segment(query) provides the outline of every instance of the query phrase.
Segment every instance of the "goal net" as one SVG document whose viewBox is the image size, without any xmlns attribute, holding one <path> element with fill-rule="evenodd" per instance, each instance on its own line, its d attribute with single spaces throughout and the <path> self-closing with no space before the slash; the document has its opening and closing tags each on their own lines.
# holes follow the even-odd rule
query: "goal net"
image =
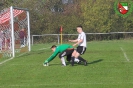
<svg viewBox="0 0 133 88">
<path fill-rule="evenodd" d="M 30 51 L 30 33 L 29 16 L 29 11 L 26 9 L 14 7 L 11 6 L 10 8 L 7 8 L 1 11 L 0 12 L 0 51 L 1 57 L 15 57 L 16 52 L 17 53 Z"/>
</svg>

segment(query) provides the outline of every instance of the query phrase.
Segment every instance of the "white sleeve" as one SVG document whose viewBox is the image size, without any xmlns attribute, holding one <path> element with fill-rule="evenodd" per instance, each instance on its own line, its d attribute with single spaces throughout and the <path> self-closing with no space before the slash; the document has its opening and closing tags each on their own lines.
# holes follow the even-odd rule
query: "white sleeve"
<svg viewBox="0 0 133 88">
<path fill-rule="evenodd" d="M 79 33 L 77 40 L 79 41 L 80 39 L 80 35 Z"/>
<path fill-rule="evenodd" d="M 78 41 L 82 39 L 83 41 L 84 37 L 84 34 L 82 32 L 80 35 L 79 33 L 78 40 Z"/>
<path fill-rule="evenodd" d="M 84 40 L 82 39 L 84 39 L 84 34 L 81 34 L 80 39 Z"/>
</svg>

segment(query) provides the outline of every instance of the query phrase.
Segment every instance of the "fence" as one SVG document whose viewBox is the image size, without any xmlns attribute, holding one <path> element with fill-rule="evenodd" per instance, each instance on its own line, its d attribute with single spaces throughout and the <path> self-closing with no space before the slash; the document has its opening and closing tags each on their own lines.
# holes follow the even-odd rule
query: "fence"
<svg viewBox="0 0 133 88">
<path fill-rule="evenodd" d="M 106 40 L 121 39 L 132 38 L 133 36 L 133 32 L 111 32 L 109 33 L 86 33 L 87 41 L 98 40 Z M 57 42 L 59 45 L 60 43 L 60 34 L 44 34 L 42 35 L 32 35 L 32 45 L 35 43 L 39 44 L 41 43 L 45 43 L 48 42 L 46 43 Z M 66 40 L 66 42 L 70 39 L 76 39 L 78 35 L 79 34 L 62 34 L 63 36 L 63 42 L 65 42 Z"/>
</svg>

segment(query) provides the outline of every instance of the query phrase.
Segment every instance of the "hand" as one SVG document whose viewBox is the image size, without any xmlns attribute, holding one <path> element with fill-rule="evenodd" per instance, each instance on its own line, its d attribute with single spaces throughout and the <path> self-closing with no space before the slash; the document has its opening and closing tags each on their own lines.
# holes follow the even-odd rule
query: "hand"
<svg viewBox="0 0 133 88">
<path fill-rule="evenodd" d="M 70 43 L 72 40 L 69 40 Z"/>
<path fill-rule="evenodd" d="M 76 46 L 78 44 L 73 44 L 73 46 Z"/>
</svg>

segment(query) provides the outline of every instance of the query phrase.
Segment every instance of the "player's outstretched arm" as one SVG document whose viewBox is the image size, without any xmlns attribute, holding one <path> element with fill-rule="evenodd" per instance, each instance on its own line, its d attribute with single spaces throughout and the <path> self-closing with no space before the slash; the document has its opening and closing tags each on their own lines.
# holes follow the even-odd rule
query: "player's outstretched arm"
<svg viewBox="0 0 133 88">
<path fill-rule="evenodd" d="M 81 43 L 82 42 L 84 41 L 81 39 L 74 44 L 72 45 L 75 46 Z"/>
<path fill-rule="evenodd" d="M 69 42 L 78 42 L 77 38 L 76 40 L 69 40 Z"/>
<path fill-rule="evenodd" d="M 44 64 L 48 63 L 54 59 L 58 54 L 58 51 L 55 51 L 49 58 L 45 60 Z"/>
</svg>

